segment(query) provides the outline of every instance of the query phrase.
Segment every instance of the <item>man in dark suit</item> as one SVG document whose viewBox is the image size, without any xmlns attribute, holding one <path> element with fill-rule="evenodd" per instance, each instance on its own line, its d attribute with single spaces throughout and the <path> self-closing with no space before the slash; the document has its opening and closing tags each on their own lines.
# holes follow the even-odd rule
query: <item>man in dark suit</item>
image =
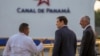
<svg viewBox="0 0 100 56">
<path fill-rule="evenodd" d="M 69 29 L 67 25 L 68 21 L 66 17 L 64 16 L 59 16 L 57 19 L 57 24 L 56 24 L 58 29 L 55 33 L 55 41 L 54 45 L 53 52 L 52 56 L 75 56 L 76 50 L 76 44 L 77 42 L 75 33 L 71 30 Z"/>
<path fill-rule="evenodd" d="M 81 18 L 83 19 L 80 20 L 80 24 L 84 30 L 83 33 L 83 37 L 81 43 L 80 56 L 96 56 L 95 49 L 95 38 L 94 33 L 91 26 L 90 25 L 90 20 L 89 16 L 85 16 Z"/>
</svg>

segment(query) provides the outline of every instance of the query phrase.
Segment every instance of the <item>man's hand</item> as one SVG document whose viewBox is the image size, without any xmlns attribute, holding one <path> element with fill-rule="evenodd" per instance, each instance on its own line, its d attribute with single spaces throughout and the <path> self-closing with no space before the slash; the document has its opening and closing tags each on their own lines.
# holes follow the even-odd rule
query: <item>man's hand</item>
<svg viewBox="0 0 100 56">
<path fill-rule="evenodd" d="M 43 43 L 45 39 L 40 39 L 40 43 L 41 41 Z"/>
</svg>

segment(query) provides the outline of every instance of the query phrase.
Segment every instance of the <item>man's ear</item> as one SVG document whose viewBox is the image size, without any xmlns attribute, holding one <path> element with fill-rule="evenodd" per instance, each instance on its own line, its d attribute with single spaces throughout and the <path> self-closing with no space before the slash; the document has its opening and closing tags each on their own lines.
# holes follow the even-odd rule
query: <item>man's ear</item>
<svg viewBox="0 0 100 56">
<path fill-rule="evenodd" d="M 24 28 L 23 31 L 24 32 L 27 30 Z"/>
<path fill-rule="evenodd" d="M 65 22 L 61 21 L 62 24 L 65 24 L 63 23 Z"/>
</svg>

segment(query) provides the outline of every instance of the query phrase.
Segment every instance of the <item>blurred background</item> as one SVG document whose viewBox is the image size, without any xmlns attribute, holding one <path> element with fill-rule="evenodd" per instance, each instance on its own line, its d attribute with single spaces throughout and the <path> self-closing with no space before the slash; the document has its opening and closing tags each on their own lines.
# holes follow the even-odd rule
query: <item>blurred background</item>
<svg viewBox="0 0 100 56">
<path fill-rule="evenodd" d="M 96 0 L 94 7 L 95 19 L 95 27 L 96 33 L 99 39 L 100 37 L 100 0 Z"/>
</svg>

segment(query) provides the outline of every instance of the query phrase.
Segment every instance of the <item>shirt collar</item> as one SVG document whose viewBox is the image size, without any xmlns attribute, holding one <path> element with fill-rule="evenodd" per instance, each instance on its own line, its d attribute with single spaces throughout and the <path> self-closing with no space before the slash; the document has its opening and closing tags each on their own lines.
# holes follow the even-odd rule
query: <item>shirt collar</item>
<svg viewBox="0 0 100 56">
<path fill-rule="evenodd" d="M 62 26 L 65 27 L 67 27 L 67 25 Z"/>
<path fill-rule="evenodd" d="M 20 32 L 17 34 L 26 35 L 24 33 Z"/>
<path fill-rule="evenodd" d="M 90 25 L 89 23 L 83 30 L 86 30 Z"/>
</svg>

